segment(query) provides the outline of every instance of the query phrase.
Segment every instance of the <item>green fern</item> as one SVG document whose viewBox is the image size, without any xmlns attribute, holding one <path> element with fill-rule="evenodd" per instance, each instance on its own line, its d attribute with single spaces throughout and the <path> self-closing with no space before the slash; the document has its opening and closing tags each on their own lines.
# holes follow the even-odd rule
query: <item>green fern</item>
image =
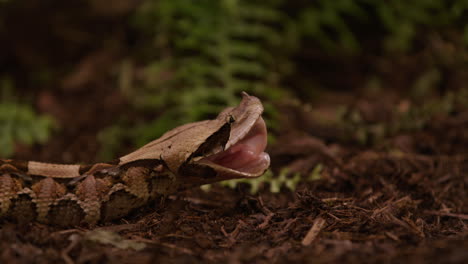
<svg viewBox="0 0 468 264">
<path fill-rule="evenodd" d="M 404 111 L 398 109 L 394 109 L 392 121 L 371 123 L 365 121 L 358 110 L 352 109 L 343 109 L 337 116 L 337 122 L 350 138 L 345 138 L 345 140 L 355 140 L 359 143 L 365 145 L 370 145 L 378 143 L 382 143 L 384 139 L 398 134 L 421 130 L 430 124 L 431 120 L 436 116 L 448 116 L 456 112 L 460 107 L 464 108 L 468 103 L 468 88 L 462 88 L 457 91 L 451 91 L 442 96 L 434 96 L 434 86 L 429 85 L 436 79 L 434 72 L 430 71 L 416 81 L 415 85 L 412 91 L 413 97 L 411 103 Z M 422 85 L 428 85 L 423 91 Z M 424 91 L 431 96 L 424 95 Z M 432 80 L 422 80 L 428 78 Z"/>
<path fill-rule="evenodd" d="M 300 12 L 300 20 L 299 24 L 301 32 L 307 36 L 313 37 L 322 47 L 331 52 L 340 49 L 350 52 L 356 52 L 360 49 L 358 40 L 352 31 L 347 19 L 352 18 L 360 20 L 365 20 L 367 16 L 359 2 L 355 0 L 336 0 L 332 1 L 322 0 L 318 0 L 315 5 L 312 5 Z"/>
<path fill-rule="evenodd" d="M 148 78 L 169 72 L 173 77 L 164 84 L 148 82 L 141 87 L 135 87 L 134 93 L 152 104 L 156 101 L 153 97 L 164 98 L 159 105 L 169 105 L 173 109 L 171 115 L 181 123 L 189 122 L 213 116 L 221 109 L 228 105 L 235 105 L 239 100 L 240 91 L 246 91 L 259 96 L 273 99 L 281 96 L 281 90 L 276 88 L 278 84 L 278 72 L 283 69 L 275 69 L 275 57 L 268 50 L 272 47 L 280 48 L 283 43 L 280 31 L 269 24 L 274 23 L 281 23 L 285 17 L 274 8 L 274 1 L 266 1 L 262 4 L 249 1 L 212 0 L 196 1 L 174 0 L 164 0 L 156 2 L 146 2 L 138 17 L 143 25 L 155 25 L 154 34 L 160 38 L 161 33 L 171 37 L 160 41 L 159 48 L 168 51 L 172 56 L 171 60 L 163 60 L 151 63 L 147 72 L 151 74 Z M 152 23 L 147 21 L 148 17 L 155 17 L 159 19 Z"/>
<path fill-rule="evenodd" d="M 17 142 L 28 145 L 31 145 L 35 143 L 43 143 L 48 140 L 53 123 L 52 119 L 47 116 L 38 116 L 29 105 L 25 105 L 12 103 L 0 103 L 0 155 L 4 157 L 8 157 L 12 155 L 14 151 L 14 144 Z"/>
<path fill-rule="evenodd" d="M 428 27 L 436 29 L 448 25 L 456 25 L 458 20 L 462 19 L 463 13 L 468 10 L 468 1 L 423 0 L 411 1 L 398 0 L 398 1 L 383 2 L 381 1 L 368 1 L 374 5 L 377 13 L 382 23 L 389 33 L 388 37 L 385 40 L 385 48 L 392 50 L 408 50 L 411 46 L 413 40 L 417 32 L 421 32 L 422 27 Z"/>
<path fill-rule="evenodd" d="M 37 143 L 43 143 L 47 140 L 54 125 L 53 121 L 49 116 L 43 115 L 37 115 L 29 105 L 16 103 L 11 93 L 13 85 L 9 79 L 4 77 L 0 79 L 0 91 L 2 95 L 2 99 L 0 102 L 0 156 L 5 157 L 11 156 L 14 152 L 15 143 L 20 143 L 30 145 Z"/>
<path fill-rule="evenodd" d="M 238 103 L 240 91 L 245 91 L 264 99 L 267 125 L 270 129 L 276 126 L 276 112 L 270 103 L 287 95 L 287 89 L 280 83 L 294 68 L 288 57 L 301 45 L 309 44 L 304 41 L 305 37 L 311 38 L 328 51 L 338 51 L 359 52 L 365 36 L 359 35 L 368 30 L 377 30 L 377 39 L 382 39 L 382 46 L 391 51 L 410 49 L 416 35 L 432 31 L 442 31 L 447 25 L 459 25 L 468 7 L 468 1 L 422 0 L 415 1 L 319 0 L 292 5 L 295 9 L 283 11 L 285 7 L 291 8 L 290 2 L 282 0 L 249 1 L 245 0 L 165 0 L 155 1 L 144 1 L 133 18 L 137 31 L 147 36 L 138 49 L 140 53 L 131 60 L 123 61 L 120 73 L 120 89 L 133 104 L 141 116 L 155 115 L 155 119 L 121 123 L 117 129 L 124 131 L 122 137 L 131 139 L 135 145 L 140 145 L 159 136 L 166 131 L 180 124 L 214 117 L 221 109 Z M 468 26 L 463 24 L 463 29 L 468 40 Z M 380 133 L 381 127 L 375 126 L 374 133 Z M 104 150 L 107 144 L 103 141 Z"/>
<path fill-rule="evenodd" d="M 292 191 L 295 191 L 297 186 L 302 179 L 300 173 L 294 173 L 292 174 L 286 166 L 285 168 L 281 169 L 278 175 L 274 176 L 271 170 L 269 170 L 262 176 L 257 178 L 251 179 L 237 179 L 219 182 L 218 184 L 222 186 L 228 187 L 233 189 L 237 187 L 239 183 L 244 183 L 249 185 L 250 191 L 251 194 L 255 194 L 259 191 L 262 186 L 269 185 L 269 191 L 273 193 L 280 193 L 282 186 Z M 323 168 L 321 164 L 318 164 L 313 170 L 308 177 L 303 180 L 311 181 L 320 180 L 322 171 Z M 210 191 L 212 185 L 205 185 L 200 187 L 205 191 Z"/>
<path fill-rule="evenodd" d="M 358 27 L 372 27 L 385 29 L 379 33 L 383 35 L 383 47 L 390 51 L 406 51 L 410 49 L 416 36 L 428 30 L 437 31 L 442 31 L 445 26 L 461 25 L 457 28 L 462 32 L 468 32 L 468 26 L 462 21 L 468 9 L 468 1 L 425 0 L 409 1 L 403 0 L 385 1 L 363 0 L 317 0 L 312 4 L 307 4 L 303 10 L 299 12 L 299 29 L 306 36 L 310 36 L 324 48 L 332 53 L 341 50 L 352 52 L 359 51 L 361 38 L 357 32 Z"/>
<path fill-rule="evenodd" d="M 284 96 L 284 89 L 279 88 L 280 77 L 290 69 L 285 55 L 294 49 L 294 41 L 287 42 L 282 36 L 292 30 L 288 20 L 279 10 L 277 0 L 261 1 L 203 0 L 197 1 L 175 0 L 162 0 L 160 1 L 145 1 L 135 17 L 137 27 L 154 38 L 152 49 L 144 57 L 151 58 L 141 71 L 133 61 L 125 61 L 122 65 L 120 76 L 120 89 L 133 103 L 142 114 L 146 112 L 159 112 L 158 118 L 138 124 L 128 131 L 127 136 L 133 139 L 135 145 L 140 145 L 159 136 L 169 129 L 181 124 L 214 117 L 223 108 L 239 103 L 241 90 L 264 98 L 267 126 L 272 129 L 275 125 L 276 112 L 269 102 Z M 276 55 L 270 50 L 281 50 Z M 142 72 L 136 79 L 135 71 Z M 109 144 L 103 141 L 104 149 Z"/>
</svg>

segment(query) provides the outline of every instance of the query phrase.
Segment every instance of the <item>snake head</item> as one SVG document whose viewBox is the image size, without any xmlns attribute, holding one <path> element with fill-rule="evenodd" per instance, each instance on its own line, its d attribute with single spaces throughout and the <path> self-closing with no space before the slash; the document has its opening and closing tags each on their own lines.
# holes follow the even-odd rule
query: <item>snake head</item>
<svg viewBox="0 0 468 264">
<path fill-rule="evenodd" d="M 243 99 L 237 107 L 230 107 L 221 112 L 215 119 L 202 121 L 183 125 L 167 132 L 160 138 L 125 156 L 120 158 L 120 164 L 122 165 L 141 160 L 159 160 L 185 185 L 198 185 L 236 178 L 251 178 L 261 176 L 269 166 L 270 162 L 269 156 L 265 151 L 267 143 L 267 131 L 265 123 L 262 117 L 263 107 L 259 99 L 242 92 Z"/>
</svg>

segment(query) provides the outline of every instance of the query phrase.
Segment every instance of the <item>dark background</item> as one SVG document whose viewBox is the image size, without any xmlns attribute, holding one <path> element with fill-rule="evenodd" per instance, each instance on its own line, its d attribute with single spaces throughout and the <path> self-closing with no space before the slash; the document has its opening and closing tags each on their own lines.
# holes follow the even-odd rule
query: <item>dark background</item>
<svg viewBox="0 0 468 264">
<path fill-rule="evenodd" d="M 269 132 L 269 151 L 272 158 L 271 171 L 254 183 L 229 183 L 231 187 L 212 186 L 210 191 L 193 190 L 173 197 L 155 213 L 152 205 L 120 222 L 107 224 L 120 227 L 112 231 L 134 241 L 148 243 L 143 251 L 126 251 L 104 243 L 90 244 L 84 230 L 78 231 L 73 238 L 50 227 L 34 224 L 18 229 L 11 223 L 0 228 L 0 260 L 30 262 L 69 261 L 68 256 L 76 262 L 97 263 L 103 261 L 117 262 L 137 258 L 143 261 L 226 261 L 230 262 L 313 261 L 327 263 L 339 261 L 423 261 L 426 257 L 453 263 L 466 261 L 468 158 L 468 1 L 421 0 L 409 1 L 330 0 L 298 1 L 272 0 L 265 1 L 217 0 L 104 1 L 0 0 L 0 157 L 67 163 L 89 163 L 113 159 L 155 138 L 177 125 L 213 117 L 223 108 L 239 103 L 241 90 L 263 99 Z M 319 217 L 326 220 L 323 230 L 312 245 L 302 246 L 305 235 Z M 259 192 L 252 192 L 252 186 L 259 186 Z"/>
</svg>

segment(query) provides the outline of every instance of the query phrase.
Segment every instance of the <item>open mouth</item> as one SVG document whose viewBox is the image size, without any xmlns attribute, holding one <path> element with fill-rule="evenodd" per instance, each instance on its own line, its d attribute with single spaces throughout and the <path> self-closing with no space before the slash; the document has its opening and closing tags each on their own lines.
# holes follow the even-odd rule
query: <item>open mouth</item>
<svg viewBox="0 0 468 264">
<path fill-rule="evenodd" d="M 203 159 L 203 163 L 207 161 L 228 169 L 236 171 L 246 177 L 255 177 L 261 175 L 269 166 L 270 162 L 270 158 L 268 154 L 264 152 L 267 145 L 267 131 L 265 122 L 260 116 L 258 118 L 248 131 L 244 127 L 243 131 L 232 131 L 230 140 L 226 145 L 227 149 L 223 151 L 207 157 Z"/>
</svg>

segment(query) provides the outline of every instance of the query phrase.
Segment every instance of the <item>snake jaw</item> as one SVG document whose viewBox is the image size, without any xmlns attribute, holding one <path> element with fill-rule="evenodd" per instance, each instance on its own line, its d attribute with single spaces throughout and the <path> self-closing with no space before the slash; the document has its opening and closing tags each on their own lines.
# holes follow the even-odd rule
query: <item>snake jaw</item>
<svg viewBox="0 0 468 264">
<path fill-rule="evenodd" d="M 269 167 L 270 162 L 270 158 L 268 154 L 264 152 L 267 145 L 267 130 L 264 120 L 259 116 L 242 137 L 235 137 L 235 140 L 229 140 L 226 145 L 230 146 L 225 150 L 201 159 L 199 162 L 207 165 L 215 169 L 220 172 L 231 176 L 238 175 L 236 178 L 252 177 L 257 177 L 263 174 L 265 170 Z"/>
</svg>

